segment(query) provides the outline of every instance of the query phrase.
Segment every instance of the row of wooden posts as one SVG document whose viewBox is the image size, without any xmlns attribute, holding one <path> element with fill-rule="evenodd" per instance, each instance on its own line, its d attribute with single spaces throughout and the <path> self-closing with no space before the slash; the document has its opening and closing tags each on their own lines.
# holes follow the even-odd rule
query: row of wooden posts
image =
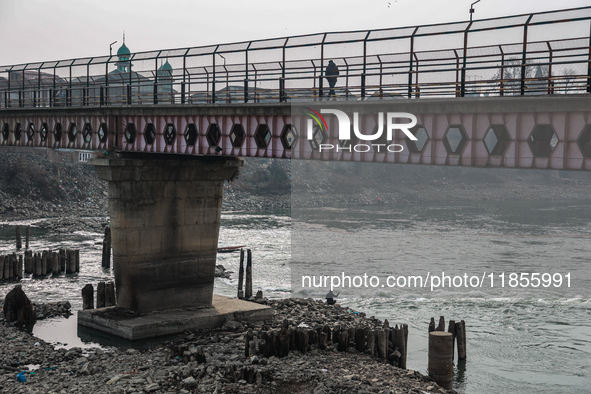
<svg viewBox="0 0 591 394">
<path fill-rule="evenodd" d="M 408 334 L 408 327 L 405 323 L 391 328 L 386 320 L 382 329 L 375 329 L 364 327 L 343 327 L 337 326 L 332 328 L 326 325 L 314 328 L 290 327 L 286 320 L 279 330 L 273 330 L 263 331 L 256 335 L 250 329 L 247 334 L 245 344 L 245 356 L 249 357 L 258 354 L 268 357 L 274 356 L 281 357 L 287 356 L 289 352 L 295 350 L 305 354 L 313 346 L 325 351 L 331 343 L 335 344 L 337 351 L 347 352 L 349 348 L 354 348 L 361 353 L 365 353 L 398 367 L 406 369 Z"/>
<path fill-rule="evenodd" d="M 247 249 L 246 279 L 244 283 L 245 270 L 244 265 L 244 249 L 240 249 L 240 262 L 239 271 L 238 288 L 237 297 L 240 299 L 251 299 L 253 290 L 252 277 L 252 256 L 251 249 Z M 244 284 L 244 289 L 243 288 L 243 282 Z"/>
<path fill-rule="evenodd" d="M 435 324 L 435 319 L 432 317 L 429 326 L 428 370 L 430 376 L 441 386 L 445 388 L 451 388 L 453 376 L 454 341 L 457 341 L 458 358 L 461 362 L 466 359 L 466 331 L 464 319 L 459 322 L 450 319 L 447 331 L 445 331 L 445 319 L 442 315 L 437 326 Z"/>
<path fill-rule="evenodd" d="M 62 273 L 71 274 L 78 273 L 80 269 L 80 255 L 79 250 L 67 249 L 60 249 L 57 251 L 51 251 L 47 250 L 39 253 L 34 253 L 30 250 L 24 251 L 24 265 L 23 262 L 23 255 L 17 255 L 13 253 L 9 255 L 0 256 L 0 280 L 18 280 L 23 278 L 23 267 L 24 269 L 24 274 L 32 274 L 33 278 L 37 278 L 44 277 L 50 274 L 54 275 L 58 275 Z"/>
<path fill-rule="evenodd" d="M 114 306 L 116 305 L 115 291 L 115 287 L 114 282 L 99 282 L 97 286 L 96 303 L 96 308 L 100 308 Z M 92 284 L 86 284 L 82 289 L 83 309 L 94 309 L 94 288 Z"/>
</svg>

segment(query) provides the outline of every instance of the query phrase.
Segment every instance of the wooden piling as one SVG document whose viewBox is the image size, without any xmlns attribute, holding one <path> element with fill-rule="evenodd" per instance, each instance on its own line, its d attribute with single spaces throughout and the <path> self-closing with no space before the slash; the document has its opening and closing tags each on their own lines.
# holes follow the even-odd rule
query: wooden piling
<svg viewBox="0 0 591 394">
<path fill-rule="evenodd" d="M 387 344 L 388 344 L 386 335 L 386 331 L 384 329 L 380 329 L 376 331 L 376 333 L 378 356 L 382 361 L 386 360 L 387 356 Z"/>
<path fill-rule="evenodd" d="M 30 230 L 30 225 L 27 225 L 25 231 L 25 248 L 27 249 L 29 248 Z"/>
<path fill-rule="evenodd" d="M 442 388 L 450 389 L 452 385 L 453 369 L 453 362 L 452 358 L 453 350 L 453 336 L 451 333 L 443 331 L 434 331 L 429 333 L 428 364 L 428 370 L 429 376 L 433 378 Z"/>
<path fill-rule="evenodd" d="M 349 343 L 348 330 L 342 329 L 344 330 L 339 331 L 338 337 L 337 348 L 338 351 L 346 352 L 348 348 Z"/>
<path fill-rule="evenodd" d="M 456 323 L 455 326 L 457 343 L 458 357 L 459 360 L 466 360 L 466 332 L 464 319 L 460 322 Z"/>
<path fill-rule="evenodd" d="M 105 306 L 107 307 L 114 306 L 116 305 L 115 290 L 114 282 L 107 282 L 105 285 Z"/>
<path fill-rule="evenodd" d="M 21 279 L 23 278 L 23 256 L 21 255 L 19 255 L 16 264 L 16 278 L 20 280 Z"/>
<path fill-rule="evenodd" d="M 59 275 L 60 273 L 59 254 L 56 252 L 51 252 L 51 258 L 50 256 L 51 264 L 51 273 L 55 276 Z"/>
<path fill-rule="evenodd" d="M 290 338 L 289 325 L 287 319 L 283 321 L 279 334 L 279 351 L 280 349 L 279 356 L 282 357 L 287 356 L 289 352 L 290 348 Z"/>
<path fill-rule="evenodd" d="M 4 280 L 4 264 L 5 257 L 1 255 L 0 256 L 0 280 Z"/>
<path fill-rule="evenodd" d="M 87 284 L 82 288 L 83 310 L 90 309 L 94 309 L 94 289 L 92 284 Z"/>
<path fill-rule="evenodd" d="M 22 247 L 21 228 L 20 226 L 16 226 L 16 246 L 17 250 L 20 250 Z"/>
<path fill-rule="evenodd" d="M 80 253 L 79 249 L 77 249 L 74 251 L 75 255 L 75 271 L 76 273 L 80 272 Z"/>
<path fill-rule="evenodd" d="M 41 274 L 42 276 L 46 276 L 48 271 L 48 258 L 47 260 L 48 253 L 47 251 L 43 251 L 41 255 Z"/>
<path fill-rule="evenodd" d="M 364 351 L 366 347 L 366 332 L 365 330 L 361 328 L 357 328 L 355 331 L 355 347 L 358 352 L 364 352 Z"/>
<path fill-rule="evenodd" d="M 244 280 L 244 249 L 240 249 L 240 260 L 239 273 L 238 286 L 238 290 L 237 297 L 240 299 L 244 298 L 243 282 Z"/>
<path fill-rule="evenodd" d="M 436 327 L 435 328 L 435 323 L 434 318 L 431 318 L 431 320 L 429 324 L 429 333 L 433 331 L 435 331 Z"/>
<path fill-rule="evenodd" d="M 367 337 L 367 348 L 369 352 L 370 356 L 372 356 L 372 358 L 375 354 L 375 332 L 372 330 L 368 330 Z"/>
<path fill-rule="evenodd" d="M 66 270 L 66 250 L 64 249 L 59 249 L 60 270 L 60 272 L 65 272 Z"/>
<path fill-rule="evenodd" d="M 99 282 L 97 286 L 97 301 L 96 306 L 97 308 L 101 308 L 105 307 L 105 282 Z"/>
<path fill-rule="evenodd" d="M 8 279 L 14 279 L 15 275 L 15 269 L 13 255 L 9 255 L 7 256 L 8 262 L 8 268 L 9 266 L 8 275 Z"/>
<path fill-rule="evenodd" d="M 105 227 L 105 232 L 103 241 L 102 260 L 101 264 L 103 268 L 110 268 L 111 254 L 111 228 L 108 226 Z"/>
<path fill-rule="evenodd" d="M 319 335 L 319 341 L 318 346 L 319 344 L 319 349 L 324 350 L 326 350 L 327 349 L 328 341 L 326 332 L 322 331 Z"/>
<path fill-rule="evenodd" d="M 407 361 L 408 339 L 408 324 L 401 324 L 399 334 L 399 338 L 400 344 L 399 351 L 401 352 L 401 356 L 399 364 L 399 368 L 407 369 Z"/>
<path fill-rule="evenodd" d="M 31 250 L 27 250 L 26 252 L 25 250 L 24 267 L 24 272 L 27 274 L 32 274 L 33 272 L 33 254 Z"/>
<path fill-rule="evenodd" d="M 445 331 L 445 320 L 444 316 L 440 316 L 438 327 L 437 326 L 437 331 Z"/>
<path fill-rule="evenodd" d="M 246 358 L 250 357 L 250 342 L 254 337 L 252 329 L 249 329 L 245 337 L 245 356 Z"/>
<path fill-rule="evenodd" d="M 74 250 L 70 249 L 66 249 L 66 273 L 68 274 L 72 274 L 77 272 L 76 269 L 76 253 Z"/>
<path fill-rule="evenodd" d="M 456 333 L 455 322 L 454 320 L 450 320 L 448 326 L 448 333 L 449 331 L 452 335 L 454 344 L 453 342 L 452 347 L 452 359 L 456 358 L 455 357 L 455 352 L 453 351 L 454 345 L 455 347 Z"/>
<path fill-rule="evenodd" d="M 35 253 L 33 257 L 33 275 L 39 277 L 37 276 L 41 276 L 41 272 L 42 268 L 41 263 L 41 256 L 39 253 Z"/>
<path fill-rule="evenodd" d="M 247 252 L 246 278 L 245 283 L 245 298 L 249 300 L 252 296 L 252 256 L 251 249 L 248 249 Z"/>
</svg>

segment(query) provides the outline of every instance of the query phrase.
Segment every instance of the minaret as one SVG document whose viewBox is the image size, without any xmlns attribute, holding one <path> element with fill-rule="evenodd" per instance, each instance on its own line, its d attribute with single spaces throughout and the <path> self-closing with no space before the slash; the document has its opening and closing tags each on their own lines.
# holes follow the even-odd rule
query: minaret
<svg viewBox="0 0 591 394">
<path fill-rule="evenodd" d="M 119 59 L 116 65 L 119 72 L 123 73 L 130 72 L 132 65 L 130 61 L 131 52 L 125 44 L 125 32 L 123 32 L 123 43 L 121 47 L 117 50 L 117 55 Z"/>
</svg>

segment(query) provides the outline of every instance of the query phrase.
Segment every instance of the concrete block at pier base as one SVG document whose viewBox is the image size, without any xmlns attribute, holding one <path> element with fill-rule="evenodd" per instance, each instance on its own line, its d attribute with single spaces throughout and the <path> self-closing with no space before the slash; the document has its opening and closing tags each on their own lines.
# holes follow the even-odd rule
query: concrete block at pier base
<svg viewBox="0 0 591 394">
<path fill-rule="evenodd" d="M 122 308 L 113 307 L 78 311 L 78 321 L 79 325 L 132 341 L 137 340 L 181 333 L 187 330 L 202 329 L 208 329 L 220 327 L 228 320 L 245 321 L 262 321 L 272 319 L 273 310 L 268 306 L 217 295 L 213 295 L 212 307 L 204 307 L 159 311 L 138 314 Z"/>
</svg>

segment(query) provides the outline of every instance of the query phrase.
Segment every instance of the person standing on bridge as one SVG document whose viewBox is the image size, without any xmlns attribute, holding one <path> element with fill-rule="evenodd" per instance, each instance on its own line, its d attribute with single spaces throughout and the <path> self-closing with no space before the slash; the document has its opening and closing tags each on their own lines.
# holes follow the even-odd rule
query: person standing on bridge
<svg viewBox="0 0 591 394">
<path fill-rule="evenodd" d="M 334 97 L 335 95 L 335 90 L 334 88 L 336 84 L 338 75 L 339 75 L 339 70 L 337 66 L 333 61 L 334 60 L 330 60 L 325 70 L 325 76 L 328 82 L 330 87 L 330 91 L 329 93 L 330 97 Z"/>
</svg>

